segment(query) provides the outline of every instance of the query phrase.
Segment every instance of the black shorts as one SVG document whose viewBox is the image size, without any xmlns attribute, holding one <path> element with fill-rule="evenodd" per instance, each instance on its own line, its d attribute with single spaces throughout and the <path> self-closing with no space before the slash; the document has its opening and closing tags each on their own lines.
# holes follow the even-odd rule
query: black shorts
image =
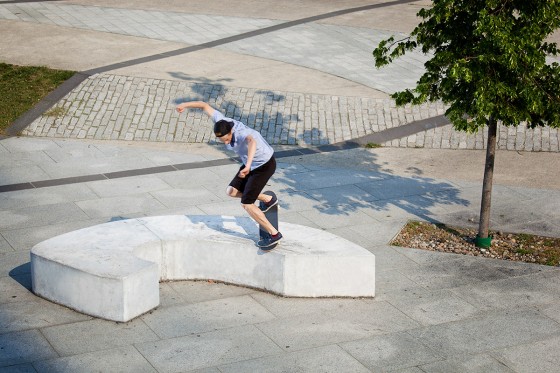
<svg viewBox="0 0 560 373">
<path fill-rule="evenodd" d="M 241 204 L 253 204 L 266 185 L 267 182 L 274 173 L 276 169 L 276 162 L 273 155 L 270 160 L 264 164 L 249 172 L 245 178 L 240 178 L 238 172 L 229 185 L 242 193 Z M 240 171 L 246 167 L 242 165 L 239 170 Z"/>
</svg>

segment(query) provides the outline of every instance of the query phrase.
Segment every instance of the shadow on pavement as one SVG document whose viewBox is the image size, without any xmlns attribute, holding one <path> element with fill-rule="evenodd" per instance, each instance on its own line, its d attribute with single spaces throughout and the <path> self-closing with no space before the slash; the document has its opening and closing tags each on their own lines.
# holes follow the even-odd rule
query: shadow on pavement
<svg viewBox="0 0 560 373">
<path fill-rule="evenodd" d="M 273 181 L 287 186 L 278 191 L 287 194 L 296 193 L 300 196 L 316 202 L 313 207 L 322 214 L 346 216 L 365 209 L 388 213 L 386 215 L 403 214 L 412 215 L 424 220 L 436 222 L 434 210 L 444 210 L 450 206 L 469 206 L 471 202 L 460 197 L 460 190 L 454 185 L 445 181 L 422 177 L 417 169 L 411 177 L 395 175 L 378 163 L 375 153 L 364 149 L 356 149 L 349 152 L 341 153 L 337 152 L 317 154 L 303 157 L 296 157 L 281 160 L 281 170 L 273 177 Z M 288 201 L 284 206 L 293 208 Z"/>
<path fill-rule="evenodd" d="M 375 153 L 364 149 L 354 149 L 352 154 L 343 159 L 343 155 L 336 155 L 338 148 L 334 145 L 329 145 L 329 140 L 323 131 L 317 128 L 306 130 L 297 138 L 285 128 L 291 122 L 304 120 L 296 114 L 285 115 L 278 109 L 287 97 L 268 90 L 258 90 L 254 93 L 261 96 L 259 110 L 255 112 L 251 108 L 240 107 L 238 103 L 223 99 L 228 89 L 218 81 L 193 77 L 178 73 L 172 73 L 176 77 L 197 82 L 191 86 L 195 95 L 176 98 L 174 103 L 196 100 L 207 102 L 227 116 L 240 121 L 260 132 L 266 139 L 275 138 L 271 143 L 308 144 L 308 140 L 328 145 L 322 153 L 291 158 L 298 164 L 292 164 L 289 157 L 277 159 L 286 165 L 274 175 L 272 181 L 287 185 L 279 193 L 294 193 L 313 202 L 316 210 L 322 214 L 335 215 L 348 215 L 362 209 L 372 209 L 379 212 L 393 212 L 410 214 L 428 221 L 435 221 L 431 209 L 452 205 L 468 206 L 470 202 L 459 197 L 459 191 L 457 187 L 447 182 L 421 177 L 417 169 L 414 177 L 405 177 L 393 174 L 378 164 Z M 289 202 L 284 202 L 284 207 L 291 207 Z M 233 155 L 223 148 L 224 154 Z"/>
</svg>

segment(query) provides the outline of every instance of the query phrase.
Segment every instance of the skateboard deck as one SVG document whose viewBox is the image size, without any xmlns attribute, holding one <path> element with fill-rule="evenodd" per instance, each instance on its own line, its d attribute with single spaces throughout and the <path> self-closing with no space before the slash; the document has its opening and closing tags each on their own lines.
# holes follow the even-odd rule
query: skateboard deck
<svg viewBox="0 0 560 373">
<path fill-rule="evenodd" d="M 269 209 L 268 211 L 264 213 L 269 222 L 278 230 L 279 229 L 278 216 L 278 204 Z M 271 235 L 259 224 L 259 236 L 261 241 L 262 240 L 267 238 Z M 273 245 L 268 247 L 261 247 L 262 250 L 270 250 L 275 248 L 279 244 L 277 243 Z M 275 193 L 271 191 L 266 191 L 262 193 L 276 197 Z"/>
</svg>

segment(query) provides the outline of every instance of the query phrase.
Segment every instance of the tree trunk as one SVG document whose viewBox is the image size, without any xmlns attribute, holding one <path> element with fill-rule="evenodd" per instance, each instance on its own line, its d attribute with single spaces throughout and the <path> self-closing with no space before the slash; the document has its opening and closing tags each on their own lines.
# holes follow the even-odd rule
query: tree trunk
<svg viewBox="0 0 560 373">
<path fill-rule="evenodd" d="M 478 238 L 484 239 L 488 238 L 489 234 L 490 211 L 491 203 L 492 184 L 496 146 L 497 121 L 491 116 L 488 121 L 488 134 L 486 158 L 484 177 L 483 184 L 481 205 L 479 227 L 478 234 Z"/>
</svg>

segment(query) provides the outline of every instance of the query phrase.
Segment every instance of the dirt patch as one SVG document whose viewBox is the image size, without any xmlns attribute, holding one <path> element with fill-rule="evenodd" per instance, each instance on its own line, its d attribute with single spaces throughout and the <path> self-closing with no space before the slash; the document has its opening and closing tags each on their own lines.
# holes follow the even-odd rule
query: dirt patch
<svg viewBox="0 0 560 373">
<path fill-rule="evenodd" d="M 525 234 L 494 231 L 490 233 L 492 237 L 492 246 L 487 249 L 482 249 L 475 246 L 474 241 L 477 234 L 476 230 L 469 228 L 463 228 L 410 220 L 390 244 L 396 246 L 451 253 L 533 263 L 555 266 L 560 266 L 560 238 L 555 238 Z"/>
</svg>

